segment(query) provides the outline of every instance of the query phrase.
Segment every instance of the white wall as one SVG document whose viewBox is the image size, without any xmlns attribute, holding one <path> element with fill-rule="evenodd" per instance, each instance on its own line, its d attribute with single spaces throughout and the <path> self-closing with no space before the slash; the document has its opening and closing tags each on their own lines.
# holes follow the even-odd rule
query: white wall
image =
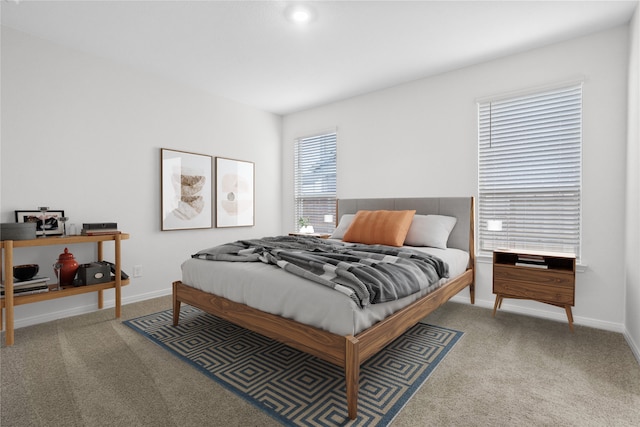
<svg viewBox="0 0 640 427">
<path fill-rule="evenodd" d="M 184 87 L 126 66 L 67 49 L 3 27 L 2 32 L 2 71 L 1 222 L 14 222 L 14 210 L 34 209 L 42 205 L 64 210 L 72 223 L 114 221 L 132 237 L 123 243 L 123 267 L 131 275 L 133 265 L 142 265 L 144 275 L 122 289 L 124 303 L 169 293 L 172 280 L 180 279 L 180 263 L 197 250 L 243 237 L 279 234 L 281 221 L 281 151 L 281 117 Z M 160 232 L 160 147 L 256 162 L 256 227 Z M 16 327 L 96 309 L 97 293 L 16 307 Z M 15 264 L 37 262 L 45 274 L 54 275 L 52 266 L 63 246 L 16 251 Z M 80 263 L 94 261 L 96 256 L 93 244 L 69 247 Z M 113 306 L 113 290 L 104 295 L 106 306 Z"/>
<path fill-rule="evenodd" d="M 293 223 L 293 148 L 293 138 L 318 130 L 338 126 L 338 197 L 388 197 L 477 195 L 477 119 L 476 102 L 478 98 L 534 88 L 584 76 L 583 177 L 583 252 L 588 268 L 577 276 L 576 302 L 574 316 L 576 323 L 622 331 L 625 288 L 624 271 L 625 165 L 626 149 L 628 28 L 624 26 L 604 32 L 447 73 L 302 112 L 285 116 L 283 123 L 283 186 L 284 204 L 283 227 Z M 563 309 L 528 301 L 506 300 L 502 308 L 567 321 Z M 476 303 L 492 308 L 491 265 L 481 260 L 478 264 Z"/>
<path fill-rule="evenodd" d="M 640 9 L 636 9 L 631 25 L 630 34 L 629 69 L 628 132 L 627 155 L 627 211 L 626 226 L 627 230 L 626 251 L 626 301 L 625 312 L 626 338 L 636 354 L 636 358 L 640 361 L 640 226 L 639 222 L 640 214 L 640 133 L 638 120 L 640 113 Z"/>
</svg>

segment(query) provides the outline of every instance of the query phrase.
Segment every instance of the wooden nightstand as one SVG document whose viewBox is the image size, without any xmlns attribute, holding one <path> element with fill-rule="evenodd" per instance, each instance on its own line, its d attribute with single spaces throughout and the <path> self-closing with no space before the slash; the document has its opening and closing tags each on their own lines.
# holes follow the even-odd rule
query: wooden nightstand
<svg viewBox="0 0 640 427">
<path fill-rule="evenodd" d="M 565 308 L 570 329 L 573 333 L 573 320 L 571 308 L 575 303 L 575 283 L 576 257 L 572 254 L 535 251 L 515 250 L 494 250 L 493 255 L 493 291 L 496 295 L 493 313 L 494 317 L 504 298 L 529 299 Z"/>
<path fill-rule="evenodd" d="M 293 236 L 312 237 L 316 237 L 324 239 L 328 239 L 331 235 L 332 234 L 322 233 L 307 233 L 291 232 L 290 231 L 289 236 Z"/>
</svg>

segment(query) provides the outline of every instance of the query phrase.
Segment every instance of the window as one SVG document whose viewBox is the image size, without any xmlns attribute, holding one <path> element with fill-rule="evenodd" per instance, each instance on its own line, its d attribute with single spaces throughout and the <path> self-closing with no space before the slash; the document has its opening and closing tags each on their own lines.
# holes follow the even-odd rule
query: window
<svg viewBox="0 0 640 427">
<path fill-rule="evenodd" d="M 294 148 L 295 165 L 295 229 L 300 230 L 299 218 L 308 218 L 309 225 L 313 226 L 315 232 L 322 233 L 331 233 L 334 229 L 336 210 L 337 184 L 337 134 L 334 132 L 308 137 L 296 139 Z"/>
<path fill-rule="evenodd" d="M 479 139 L 479 251 L 485 253 L 496 248 L 515 248 L 575 253 L 579 259 L 580 253 L 582 111 L 582 84 L 523 96 L 478 103 Z M 489 221 L 498 227 L 488 227 Z"/>
</svg>

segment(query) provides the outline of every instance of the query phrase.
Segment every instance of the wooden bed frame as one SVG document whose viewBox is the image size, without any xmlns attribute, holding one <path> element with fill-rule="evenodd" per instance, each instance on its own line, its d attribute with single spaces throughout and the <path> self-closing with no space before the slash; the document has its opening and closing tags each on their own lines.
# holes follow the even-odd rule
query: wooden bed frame
<svg viewBox="0 0 640 427">
<path fill-rule="evenodd" d="M 355 419 L 357 415 L 360 365 L 440 306 L 468 286 L 471 303 L 474 304 L 474 199 L 470 197 L 461 198 L 377 199 L 361 199 L 339 200 L 338 205 L 338 218 L 345 213 L 354 213 L 358 210 L 371 210 L 380 209 L 393 210 L 416 209 L 418 214 L 438 214 L 458 217 L 458 221 L 450 236 L 448 246 L 463 249 L 469 252 L 470 260 L 467 270 L 444 285 L 356 335 L 341 336 L 279 316 L 267 313 L 188 286 L 179 281 L 173 282 L 173 325 L 178 326 L 181 303 L 185 303 L 238 325 L 344 368 L 345 372 L 348 418 Z"/>
</svg>

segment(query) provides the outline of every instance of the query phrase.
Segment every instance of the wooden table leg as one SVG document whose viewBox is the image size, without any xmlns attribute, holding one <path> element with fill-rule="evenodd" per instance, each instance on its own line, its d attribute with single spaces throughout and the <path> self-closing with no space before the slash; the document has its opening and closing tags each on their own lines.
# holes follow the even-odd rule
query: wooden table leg
<svg viewBox="0 0 640 427">
<path fill-rule="evenodd" d="M 502 296 L 499 294 L 497 294 L 496 297 L 495 301 L 494 306 L 492 317 L 495 317 L 496 311 L 501 305 L 502 300 Z"/>
<path fill-rule="evenodd" d="M 115 317 L 120 319 L 121 315 L 122 284 L 122 275 L 121 252 L 121 235 L 116 233 L 114 242 L 115 262 Z"/>
<path fill-rule="evenodd" d="M 14 299 L 12 271 L 13 265 L 13 241 L 4 241 L 4 273 L 6 277 L 5 296 L 5 345 L 11 347 L 14 343 Z"/>
<path fill-rule="evenodd" d="M 104 260 L 103 255 L 103 242 L 99 241 L 101 242 L 97 242 L 97 249 L 98 261 L 102 261 Z M 102 309 L 104 306 L 104 295 L 102 290 L 98 290 L 98 309 Z"/>
<path fill-rule="evenodd" d="M 565 305 L 565 308 L 568 320 L 569 326 L 571 332 L 574 332 L 572 310 L 570 305 Z"/>
</svg>

